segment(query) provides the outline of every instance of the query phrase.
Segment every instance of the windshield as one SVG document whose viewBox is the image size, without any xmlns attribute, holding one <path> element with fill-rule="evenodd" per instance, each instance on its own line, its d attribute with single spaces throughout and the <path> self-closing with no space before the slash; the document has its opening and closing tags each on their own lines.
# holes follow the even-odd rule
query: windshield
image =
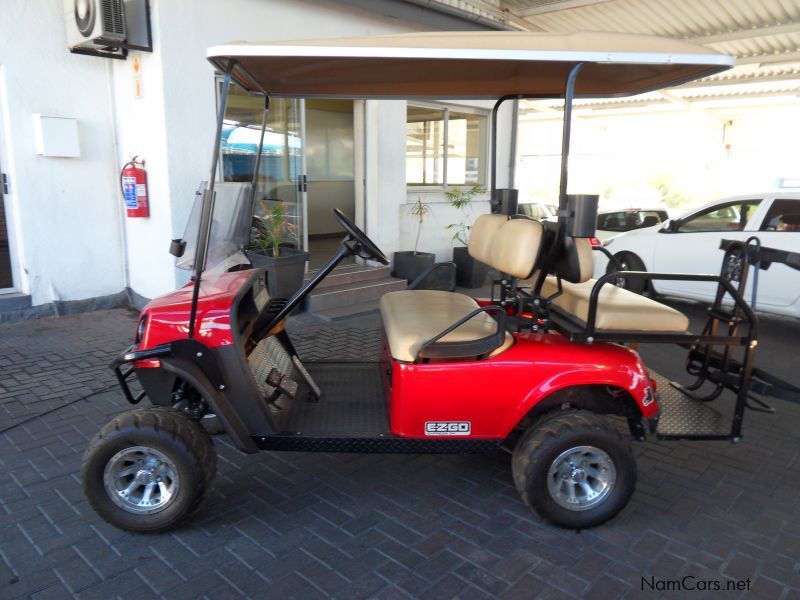
<svg viewBox="0 0 800 600">
<path fill-rule="evenodd" d="M 259 154 L 264 112 L 264 98 L 244 91 L 236 84 L 230 85 L 220 136 L 218 178 L 214 185 L 212 220 L 205 271 L 225 271 L 239 264 L 249 264 L 245 251 L 268 252 L 273 245 L 300 248 L 303 240 L 300 224 L 300 200 L 297 189 L 301 171 L 302 148 L 299 123 L 296 118 L 298 101 L 291 99 L 272 100 Z M 203 182 L 195 195 L 195 200 L 184 233 L 185 251 L 176 264 L 180 269 L 193 270 L 202 203 L 202 194 L 208 183 Z M 271 226 L 279 221 L 280 227 Z"/>
<path fill-rule="evenodd" d="M 238 264 L 247 264 L 247 260 L 242 252 L 250 238 L 250 222 L 253 209 L 252 184 L 244 182 L 216 182 L 214 190 L 215 198 L 205 271 L 226 270 Z M 194 202 L 183 237 L 187 244 L 182 257 L 177 262 L 177 268 L 193 271 L 202 203 L 202 194 L 208 183 L 203 181 L 195 194 Z"/>
</svg>

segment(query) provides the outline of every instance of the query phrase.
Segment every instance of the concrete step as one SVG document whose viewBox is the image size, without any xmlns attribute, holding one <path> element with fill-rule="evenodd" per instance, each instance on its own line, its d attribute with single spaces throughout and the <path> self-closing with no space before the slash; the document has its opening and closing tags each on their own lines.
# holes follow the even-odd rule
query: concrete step
<svg viewBox="0 0 800 600">
<path fill-rule="evenodd" d="M 346 265 L 335 268 L 315 289 L 315 292 L 328 288 L 369 281 L 384 279 L 390 277 L 391 270 L 388 266 L 374 267 L 370 267 L 362 265 Z M 306 281 L 313 277 L 314 272 L 309 272 L 305 278 Z"/>
<path fill-rule="evenodd" d="M 331 322 L 349 318 L 373 313 L 379 310 L 379 300 L 370 300 L 370 301 L 353 304 L 311 313 L 310 314 L 324 322 Z"/>
<path fill-rule="evenodd" d="M 10 293 L 6 294 L 0 294 L 0 312 L 23 310 L 31 307 L 31 297 L 28 295 L 20 293 Z"/>
<path fill-rule="evenodd" d="M 306 309 L 315 313 L 350 305 L 378 300 L 386 293 L 406 289 L 407 284 L 405 280 L 389 277 L 378 279 L 370 279 L 366 281 L 359 281 L 331 286 L 322 289 L 318 288 L 306 299 Z"/>
</svg>

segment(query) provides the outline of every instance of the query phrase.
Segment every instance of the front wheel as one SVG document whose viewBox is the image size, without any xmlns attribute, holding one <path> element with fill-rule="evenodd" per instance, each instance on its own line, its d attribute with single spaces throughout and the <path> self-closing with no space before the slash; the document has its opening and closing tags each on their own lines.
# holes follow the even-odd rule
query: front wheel
<svg viewBox="0 0 800 600">
<path fill-rule="evenodd" d="M 153 407 L 129 411 L 117 417 L 105 426 L 92 441 L 84 455 L 81 471 L 81 480 L 84 493 L 92 508 L 107 522 L 124 530 L 145 533 L 161 532 L 177 526 L 195 512 L 210 490 L 216 470 L 216 453 L 210 438 L 198 424 L 171 409 Z"/>
<path fill-rule="evenodd" d="M 521 439 L 514 450 L 512 466 L 514 480 L 523 500 L 543 518 L 561 527 L 580 529 L 596 526 L 612 518 L 626 506 L 634 491 L 636 480 L 636 463 L 629 443 L 605 417 L 586 411 L 566 410 L 547 417 L 531 428 Z"/>
</svg>

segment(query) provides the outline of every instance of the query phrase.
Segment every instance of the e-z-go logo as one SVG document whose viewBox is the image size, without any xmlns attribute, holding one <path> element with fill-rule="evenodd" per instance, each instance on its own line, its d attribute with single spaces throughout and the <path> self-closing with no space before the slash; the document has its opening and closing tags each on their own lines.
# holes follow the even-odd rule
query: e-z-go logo
<svg viewBox="0 0 800 600">
<path fill-rule="evenodd" d="M 471 432 L 471 426 L 470 422 L 454 421 L 450 422 L 425 422 L 425 436 L 468 436 Z"/>
</svg>

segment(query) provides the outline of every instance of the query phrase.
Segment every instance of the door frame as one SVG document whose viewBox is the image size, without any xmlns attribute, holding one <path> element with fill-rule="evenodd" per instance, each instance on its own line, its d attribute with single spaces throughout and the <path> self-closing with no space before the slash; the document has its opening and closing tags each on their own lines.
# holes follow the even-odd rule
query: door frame
<svg viewBox="0 0 800 600">
<path fill-rule="evenodd" d="M 354 141 L 354 180 L 355 202 L 355 220 L 357 226 L 369 235 L 366 226 L 367 219 L 366 192 L 366 156 L 367 152 L 366 133 L 366 100 L 361 99 L 353 101 Z"/>
<path fill-rule="evenodd" d="M 5 210 L 5 223 L 9 246 L 9 256 L 12 285 L 6 288 L 0 288 L 0 294 L 9 294 L 22 292 L 17 246 L 16 207 L 14 199 L 16 195 L 16 190 L 12 189 L 13 173 L 13 164 L 6 158 L 11 156 L 11 139 L 6 134 L 9 122 L 8 99 L 4 67 L 0 64 L 0 173 L 7 176 L 10 193 L 4 193 L 1 176 L 0 174 L 0 208 Z"/>
</svg>

